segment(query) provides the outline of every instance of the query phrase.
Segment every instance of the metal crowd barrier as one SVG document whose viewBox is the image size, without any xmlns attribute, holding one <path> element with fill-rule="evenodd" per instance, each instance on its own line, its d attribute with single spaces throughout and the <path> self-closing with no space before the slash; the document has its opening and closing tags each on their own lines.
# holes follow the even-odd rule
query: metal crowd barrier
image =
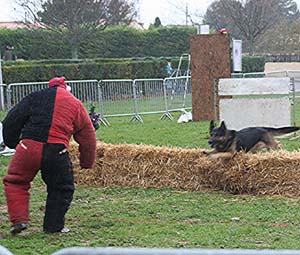
<svg viewBox="0 0 300 255">
<path fill-rule="evenodd" d="M 182 111 L 187 108 L 191 108 L 192 103 L 191 94 L 191 76 L 176 77 L 163 79 L 139 79 L 133 80 L 129 79 L 111 80 L 102 80 L 98 82 L 97 80 L 82 80 L 66 81 L 71 88 L 71 92 L 84 103 L 96 103 L 97 108 L 96 111 L 100 112 L 100 117 L 104 124 L 109 125 L 106 118 L 116 116 L 132 116 L 132 120 L 143 121 L 140 115 L 145 114 L 162 113 L 166 113 L 170 115 L 170 111 Z M 2 88 L 3 102 L 6 102 L 8 110 L 21 101 L 26 96 L 33 92 L 48 88 L 48 82 L 28 82 L 26 83 L 12 83 L 7 86 L 3 85 L 0 88 Z M 1 104 L 1 96 L 0 101 Z"/>
<path fill-rule="evenodd" d="M 0 111 L 4 110 L 5 108 L 5 102 L 7 102 L 6 97 L 6 93 L 7 85 L 5 84 L 0 84 Z"/>
<path fill-rule="evenodd" d="M 279 71 L 275 71 L 265 72 L 265 76 L 268 77 L 288 77 L 288 72 L 284 70 L 277 70 Z"/>
<path fill-rule="evenodd" d="M 167 107 L 169 111 L 176 111 L 188 108 L 191 108 L 192 101 L 191 96 L 191 92 L 192 88 L 191 83 L 191 77 L 189 76 L 180 76 L 182 77 L 166 78 L 165 81 L 165 87 L 166 85 L 168 107 Z"/>
<path fill-rule="evenodd" d="M 287 77 L 291 78 L 291 84 L 295 83 L 294 84 L 295 88 L 294 90 L 297 94 L 298 93 L 300 92 L 300 70 L 279 70 L 277 71 L 264 72 L 248 73 L 232 73 L 231 76 L 233 78 L 249 78 L 268 77 Z M 292 86 L 291 88 L 291 94 L 293 91 Z"/>
<path fill-rule="evenodd" d="M 44 89 L 48 87 L 48 82 L 30 82 L 28 83 L 13 83 L 8 85 L 6 93 L 8 111 L 13 106 L 18 103 L 26 96 L 33 92 L 38 91 Z M 76 80 L 74 81 L 65 81 L 71 88 L 71 92 L 79 99 L 83 102 L 99 102 L 99 97 L 98 80 Z"/>
<path fill-rule="evenodd" d="M 69 86 L 71 87 L 71 91 L 73 95 L 83 102 L 98 102 L 99 100 L 99 96 L 98 81 L 96 80 L 76 80 L 72 81 L 66 81 Z"/>
<path fill-rule="evenodd" d="M 265 77 L 266 74 L 263 72 L 253 72 L 251 73 L 231 73 L 231 78 L 260 78 Z"/>
<path fill-rule="evenodd" d="M 84 80 L 66 81 L 71 86 L 73 94 L 84 103 L 96 103 L 96 111 L 100 113 L 101 118 L 103 122 L 109 125 L 105 118 L 116 116 L 131 116 L 133 120 L 143 121 L 140 115 L 144 114 L 163 113 L 163 117 L 172 118 L 171 112 L 176 111 L 183 111 L 192 108 L 192 88 L 190 76 L 182 76 L 178 77 L 173 77 L 162 79 L 139 79 L 133 80 L 129 79 L 111 80 Z M 0 90 L 2 97 L 0 92 L 0 109 L 6 107 L 9 109 L 24 97 L 33 92 L 47 87 L 47 82 L 34 82 L 30 83 L 15 83 L 7 85 L 0 85 Z M 290 70 L 288 71 L 277 71 L 265 73 L 236 73 L 231 75 L 234 77 L 246 78 L 251 77 L 278 77 L 287 76 L 294 80 L 291 83 L 291 99 L 295 99 L 292 103 L 294 108 L 300 96 L 300 71 L 296 70 Z"/>
<path fill-rule="evenodd" d="M 280 250 L 262 249 L 261 250 L 257 249 L 256 250 L 252 249 L 210 249 L 178 248 L 129 248 L 107 247 L 86 248 L 84 247 L 73 247 L 69 248 L 65 248 L 55 252 L 51 255 L 300 255 L 300 250 L 290 250 L 284 249 Z M 15 255 L 4 247 L 0 245 L 0 255 Z"/>
<path fill-rule="evenodd" d="M 7 106 L 9 111 L 12 107 L 13 106 L 18 103 L 26 96 L 33 92 L 41 90 L 47 88 L 48 84 L 48 82 L 32 82 L 28 83 L 13 83 L 8 85 L 7 90 Z"/>
<path fill-rule="evenodd" d="M 167 115 L 172 111 L 181 111 L 186 108 L 191 107 L 192 104 L 191 99 L 191 81 L 190 76 L 186 76 L 182 77 L 177 77 L 162 79 L 146 79 L 124 80 L 103 80 L 99 82 L 100 96 L 100 108 L 101 115 L 104 118 L 116 116 L 132 116 L 131 120 L 135 120 L 143 122 L 141 115 L 145 114 L 164 113 Z"/>
<path fill-rule="evenodd" d="M 164 95 L 164 80 L 162 79 L 137 79 L 133 81 L 133 85 L 136 91 L 137 108 L 137 112 L 140 114 L 147 114 L 164 112 L 165 108 Z"/>
<path fill-rule="evenodd" d="M 278 71 L 261 72 L 243 73 L 231 73 L 231 77 L 234 78 L 253 78 L 272 77 L 285 77 L 296 78 L 300 78 L 300 70 L 276 70 Z"/>
<path fill-rule="evenodd" d="M 132 116 L 135 114 L 134 109 L 134 103 L 133 88 L 132 83 L 133 85 L 133 80 L 127 79 L 122 80 L 101 80 L 99 83 L 101 98 L 100 97 L 101 103 L 101 107 L 102 113 L 101 113 L 104 117 L 125 116 Z"/>
<path fill-rule="evenodd" d="M 300 70 L 288 70 L 287 72 L 287 76 L 293 78 L 300 78 Z"/>
<path fill-rule="evenodd" d="M 85 248 L 76 247 L 72 248 L 63 249 L 52 254 L 53 255 L 300 255 L 300 250 L 246 250 L 238 249 L 193 249 L 177 248 L 179 249 L 167 248 L 164 249 L 160 248 L 118 248 L 114 247 L 100 248 Z"/>
</svg>

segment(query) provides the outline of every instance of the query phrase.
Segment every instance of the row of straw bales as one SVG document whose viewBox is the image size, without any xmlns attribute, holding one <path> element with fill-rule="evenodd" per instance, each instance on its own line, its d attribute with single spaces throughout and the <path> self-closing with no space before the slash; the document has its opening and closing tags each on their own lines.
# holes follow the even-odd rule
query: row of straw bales
<svg viewBox="0 0 300 255">
<path fill-rule="evenodd" d="M 179 148 L 159 147 L 147 145 L 131 145 L 127 144 L 117 145 L 107 144 L 98 142 L 97 147 L 97 153 L 95 165 L 93 169 L 80 169 L 78 159 L 78 148 L 76 144 L 72 144 L 70 148 L 70 154 L 74 165 L 75 179 L 77 185 L 94 185 L 104 187 L 110 186 L 133 187 L 170 187 L 195 191 L 211 189 L 224 191 L 236 194 L 240 194 L 281 195 L 295 197 L 300 195 L 300 152 L 287 152 L 282 150 L 264 153 L 252 154 L 239 153 L 232 159 L 225 163 L 220 160 L 216 160 L 210 159 L 203 154 L 203 149 L 185 149 Z"/>
</svg>

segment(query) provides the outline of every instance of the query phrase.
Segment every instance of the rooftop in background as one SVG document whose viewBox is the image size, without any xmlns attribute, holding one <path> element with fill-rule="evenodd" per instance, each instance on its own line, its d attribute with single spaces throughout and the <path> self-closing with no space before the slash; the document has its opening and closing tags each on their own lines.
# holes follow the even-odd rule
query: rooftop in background
<svg viewBox="0 0 300 255">
<path fill-rule="evenodd" d="M 132 20 L 129 25 L 129 27 L 131 27 L 137 29 L 144 30 L 145 28 L 144 29 L 144 24 L 141 22 L 136 21 L 138 20 Z"/>
<path fill-rule="evenodd" d="M 14 29 L 23 28 L 29 28 L 34 29 L 42 27 L 38 24 L 27 24 L 23 22 L 19 21 L 0 21 L 0 29 L 3 28 L 14 30 Z"/>
<path fill-rule="evenodd" d="M 23 22 L 19 21 L 0 21 L 0 29 L 3 28 L 14 30 L 14 29 L 23 28 L 28 28 L 35 29 L 43 27 L 39 24 L 38 23 L 34 24 L 27 24 Z M 133 27 L 132 28 L 144 30 L 143 23 L 141 23 L 135 20 L 133 20 L 129 25 L 129 27 Z"/>
</svg>

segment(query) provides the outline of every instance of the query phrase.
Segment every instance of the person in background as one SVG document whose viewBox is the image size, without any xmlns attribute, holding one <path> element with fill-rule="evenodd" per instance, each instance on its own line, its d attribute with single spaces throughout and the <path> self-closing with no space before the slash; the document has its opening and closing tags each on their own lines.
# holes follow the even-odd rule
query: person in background
<svg viewBox="0 0 300 255">
<path fill-rule="evenodd" d="M 6 45 L 3 57 L 3 60 L 6 61 L 16 60 L 17 59 L 14 53 L 13 54 L 14 47 L 10 45 Z"/>
<path fill-rule="evenodd" d="M 166 72 L 168 76 L 171 76 L 172 74 L 173 69 L 172 66 L 171 59 L 167 59 Z"/>
<path fill-rule="evenodd" d="M 168 78 L 172 76 L 173 70 L 171 60 L 169 57 L 167 60 L 166 71 Z M 167 90 L 167 94 L 173 87 L 173 81 L 171 79 L 167 79 L 165 85 Z"/>
<path fill-rule="evenodd" d="M 79 145 L 80 156 L 79 157 L 81 168 L 91 168 L 95 160 L 96 146 L 96 138 L 95 131 L 88 113 L 82 103 L 67 90 L 67 85 L 64 77 L 55 77 L 49 81 L 48 88 L 40 91 L 34 92 L 24 98 L 9 111 L 3 122 L 3 138 L 5 145 L 11 148 L 16 148 L 16 151 L 10 162 L 7 173 L 3 179 L 9 217 L 12 224 L 10 231 L 12 235 L 16 235 L 27 228 L 29 223 L 29 201 L 30 195 L 29 191 L 31 182 L 34 179 L 39 169 L 43 180 L 47 186 L 47 196 L 43 227 L 43 231 L 48 233 L 61 232 L 67 232 L 70 230 L 64 227 L 65 219 L 65 215 L 68 210 L 73 198 L 74 188 L 74 183 L 73 168 L 69 156 L 68 149 L 70 138 L 73 136 L 75 140 Z"/>
</svg>

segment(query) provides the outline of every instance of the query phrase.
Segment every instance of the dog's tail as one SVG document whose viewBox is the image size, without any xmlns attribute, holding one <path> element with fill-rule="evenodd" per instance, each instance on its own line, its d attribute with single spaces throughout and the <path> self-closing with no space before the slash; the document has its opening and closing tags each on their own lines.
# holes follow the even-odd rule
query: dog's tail
<svg viewBox="0 0 300 255">
<path fill-rule="evenodd" d="M 288 127 L 274 128 L 268 127 L 264 127 L 264 129 L 272 134 L 272 136 L 279 136 L 287 134 L 298 131 L 299 129 L 300 131 L 300 127 L 294 126 L 290 126 Z"/>
</svg>

